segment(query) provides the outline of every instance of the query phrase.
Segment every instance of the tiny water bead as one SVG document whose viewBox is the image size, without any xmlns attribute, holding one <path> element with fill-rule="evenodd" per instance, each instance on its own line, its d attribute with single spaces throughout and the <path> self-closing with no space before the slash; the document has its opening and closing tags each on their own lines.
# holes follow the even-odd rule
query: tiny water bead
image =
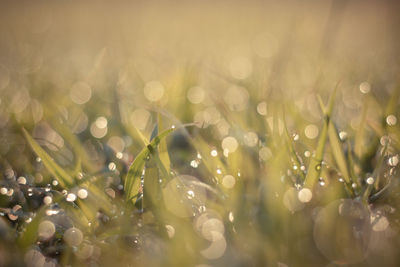
<svg viewBox="0 0 400 267">
<path fill-rule="evenodd" d="M 65 231 L 63 238 L 68 245 L 71 246 L 76 246 L 80 245 L 83 240 L 83 235 L 80 229 L 73 227 Z"/>
<path fill-rule="evenodd" d="M 388 159 L 388 164 L 392 167 L 394 167 L 398 165 L 399 161 L 399 157 L 400 156 L 396 155 L 391 157 Z"/>
<path fill-rule="evenodd" d="M 392 115 L 388 115 L 386 118 L 386 122 L 389 126 L 393 126 L 396 125 L 397 121 L 397 119 L 395 115 L 391 114 Z"/>
<path fill-rule="evenodd" d="M 307 188 L 305 188 L 301 189 L 298 193 L 298 198 L 301 202 L 306 203 L 311 201 L 312 197 L 312 192 L 311 190 Z"/>
<path fill-rule="evenodd" d="M 76 195 L 73 193 L 68 193 L 66 199 L 68 202 L 74 202 L 76 199 Z"/>
<path fill-rule="evenodd" d="M 108 165 L 108 169 L 111 171 L 115 171 L 116 169 L 116 164 L 114 162 L 110 162 Z"/>
<path fill-rule="evenodd" d="M 257 110 L 258 114 L 263 115 L 261 116 L 266 116 L 267 114 L 267 103 L 265 102 L 260 102 L 257 106 Z"/>
<path fill-rule="evenodd" d="M 175 228 L 171 225 L 165 225 L 166 230 L 169 238 L 173 238 L 175 235 Z"/>
<path fill-rule="evenodd" d="M 187 191 L 187 198 L 189 199 L 193 199 L 195 197 L 195 193 L 191 190 Z"/>
<path fill-rule="evenodd" d="M 51 204 L 53 200 L 51 196 L 45 196 L 43 199 L 43 203 L 46 205 L 50 205 Z"/>
<path fill-rule="evenodd" d="M 21 176 L 17 179 L 17 181 L 18 183 L 24 185 L 25 185 L 27 181 L 25 177 Z"/>
<path fill-rule="evenodd" d="M 190 162 L 190 166 L 194 168 L 197 168 L 199 166 L 199 162 L 197 160 L 193 160 Z"/>
<path fill-rule="evenodd" d="M 218 154 L 217 150 L 216 149 L 212 149 L 210 153 L 210 154 L 212 157 L 216 157 Z"/>
<path fill-rule="evenodd" d="M 369 83 L 365 81 L 366 82 L 362 82 L 359 87 L 361 93 L 366 94 L 370 92 L 371 88 L 370 84 Z"/>
<path fill-rule="evenodd" d="M 373 177 L 368 177 L 366 180 L 366 182 L 367 184 L 372 185 L 374 182 L 375 181 Z"/>
<path fill-rule="evenodd" d="M 292 135 L 292 137 L 294 141 L 298 141 L 300 138 L 299 134 L 295 133 Z"/>
<path fill-rule="evenodd" d="M 347 132 L 341 131 L 339 133 L 339 137 L 341 141 L 345 141 L 346 140 L 348 135 Z"/>
<path fill-rule="evenodd" d="M 8 191 L 9 190 L 5 187 L 3 187 L 0 189 L 0 193 L 3 195 L 6 195 Z"/>
<path fill-rule="evenodd" d="M 86 189 L 82 188 L 78 190 L 77 194 L 80 199 L 86 199 L 88 196 L 88 191 Z"/>
</svg>

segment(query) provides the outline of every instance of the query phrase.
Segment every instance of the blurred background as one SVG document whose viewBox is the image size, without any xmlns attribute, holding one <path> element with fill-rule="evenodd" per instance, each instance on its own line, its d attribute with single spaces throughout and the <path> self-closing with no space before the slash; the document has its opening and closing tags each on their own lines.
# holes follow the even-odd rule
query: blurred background
<svg viewBox="0 0 400 267">
<path fill-rule="evenodd" d="M 400 244 L 397 229 L 399 225 L 398 200 L 391 206 L 386 202 L 367 211 L 352 202 L 345 204 L 370 218 L 385 214 L 372 235 L 373 244 L 363 239 L 327 244 L 322 236 L 335 236 L 316 229 L 312 223 L 321 207 L 347 197 L 329 154 L 310 207 L 297 199 L 298 185 L 294 177 L 290 155 L 282 154 L 285 149 L 284 126 L 288 128 L 304 168 L 316 147 L 323 117 L 316 95 L 326 100 L 340 81 L 333 117 L 347 154 L 355 146 L 355 174 L 362 180 L 374 171 L 377 161 L 375 155 L 389 135 L 394 145 L 388 148 L 388 158 L 397 158 L 399 144 L 398 105 L 400 21 L 400 2 L 387 0 L 221 1 L 166 1 L 5 1 L 0 2 L 0 169 L 2 173 L 0 203 L 2 218 L 0 225 L 0 265 L 15 265 L 54 266 L 61 264 L 101 266 L 112 263 L 183 266 L 354 266 L 375 266 L 378 262 L 394 267 L 400 262 L 395 247 Z M 136 218 L 137 209 L 131 219 L 124 218 L 121 207 L 124 196 L 124 179 L 130 165 L 143 147 L 162 120 L 163 128 L 195 122 L 197 126 L 178 131 L 167 140 L 172 169 L 189 189 L 188 200 L 198 195 L 197 204 L 184 204 L 183 216 L 179 202 L 166 193 L 167 243 L 157 227 L 159 218 Z M 93 203 L 88 205 L 96 214 L 96 222 L 83 223 L 62 206 L 62 217 L 56 219 L 52 213 L 41 214 L 40 210 L 51 206 L 43 199 L 62 193 L 68 202 L 87 198 L 79 182 L 68 188 L 61 187 L 26 143 L 21 127 L 26 129 L 54 160 L 73 177 L 90 177 L 113 207 L 111 213 Z M 79 229 L 81 242 L 75 243 L 65 236 L 72 224 Z M 345 234 L 351 228 L 346 220 L 338 223 Z M 355 223 L 367 234 L 365 218 Z M 393 176 L 395 163 L 384 169 Z M 53 232 L 45 239 L 39 230 Z M 38 221 L 36 226 L 27 227 L 35 217 Z M 350 253 L 336 250 L 341 245 Z M 116 225 L 121 228 L 116 235 L 113 229 Z M 184 213 L 193 209 L 192 218 Z"/>
</svg>

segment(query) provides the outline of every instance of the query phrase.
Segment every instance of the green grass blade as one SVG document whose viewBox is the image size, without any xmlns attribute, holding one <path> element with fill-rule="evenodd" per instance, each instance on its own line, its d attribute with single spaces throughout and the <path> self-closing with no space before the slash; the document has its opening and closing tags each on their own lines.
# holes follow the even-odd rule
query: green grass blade
<svg viewBox="0 0 400 267">
<path fill-rule="evenodd" d="M 303 182 L 305 179 L 305 175 L 303 171 L 301 169 L 301 165 L 302 165 L 298 156 L 295 150 L 293 139 L 290 137 L 289 132 L 287 126 L 285 113 L 283 113 L 283 117 L 284 127 L 285 134 L 287 147 L 289 151 L 290 157 L 294 160 L 294 164 L 296 165 L 298 172 L 300 175 Z"/>
<path fill-rule="evenodd" d="M 363 194 L 363 196 L 362 198 L 364 203 L 367 203 L 371 193 L 375 186 L 375 189 L 378 189 L 379 184 L 379 180 L 380 176 L 379 176 L 381 168 L 382 168 L 385 157 L 386 152 L 388 147 L 388 142 L 387 142 L 381 153 L 381 154 L 376 165 L 373 173 L 372 176 L 374 179 L 374 183 L 372 184 L 367 184 L 367 186 Z"/>
<path fill-rule="evenodd" d="M 139 193 L 141 180 L 140 178 L 147 159 L 153 151 L 155 151 L 161 140 L 163 139 L 175 130 L 175 128 L 171 128 L 164 131 L 157 136 L 144 148 L 142 150 L 135 159 L 129 169 L 125 179 L 125 185 L 124 185 L 126 196 L 126 200 L 127 202 L 131 200 L 134 204 L 135 203 Z"/>
<path fill-rule="evenodd" d="M 345 156 L 345 152 L 344 152 L 342 144 L 340 141 L 338 133 L 336 127 L 333 122 L 330 122 L 328 132 L 329 139 L 332 152 L 337 165 L 342 175 L 342 176 L 346 183 L 351 183 L 351 179 L 349 170 Z"/>
<path fill-rule="evenodd" d="M 346 183 L 351 183 L 351 178 L 345 155 L 342 144 L 340 141 L 339 135 L 336 127 L 332 120 L 330 120 L 328 128 L 328 135 L 333 156 L 340 171 Z M 320 105 L 321 109 L 325 114 L 327 111 L 327 109 L 320 98 L 318 98 Z"/>
<path fill-rule="evenodd" d="M 160 142 L 158 150 L 159 158 L 161 160 L 162 164 L 168 173 L 170 172 L 170 158 L 168 153 L 168 149 L 166 139 L 162 139 Z M 158 113 L 158 128 L 159 130 L 162 129 L 162 118 L 160 113 Z"/>
<path fill-rule="evenodd" d="M 40 157 L 43 163 L 49 172 L 54 176 L 55 176 L 62 187 L 67 188 L 71 187 L 74 183 L 74 181 L 72 177 L 62 168 L 55 162 L 53 158 L 51 158 L 48 154 L 33 138 L 23 127 L 22 129 L 23 133 L 27 141 L 37 156 Z"/>
<path fill-rule="evenodd" d="M 310 161 L 308 171 L 305 180 L 305 186 L 311 188 L 312 188 L 318 179 L 320 175 L 321 171 L 321 165 L 326 144 L 328 133 L 328 129 L 330 122 L 330 117 L 332 113 L 333 109 L 333 104 L 334 104 L 337 87 L 336 86 L 329 99 L 327 107 L 324 113 L 324 122 L 322 130 L 319 138 L 315 155 Z"/>
</svg>

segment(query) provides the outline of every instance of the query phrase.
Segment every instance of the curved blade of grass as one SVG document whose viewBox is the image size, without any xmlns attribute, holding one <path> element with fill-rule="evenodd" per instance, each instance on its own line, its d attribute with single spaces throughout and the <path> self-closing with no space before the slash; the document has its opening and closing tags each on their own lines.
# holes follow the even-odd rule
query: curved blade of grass
<svg viewBox="0 0 400 267">
<path fill-rule="evenodd" d="M 159 158 L 161 161 L 163 166 L 169 174 L 170 170 L 170 158 L 168 153 L 168 149 L 166 140 L 165 138 L 161 140 L 158 149 Z M 158 129 L 162 129 L 162 118 L 160 113 L 158 113 Z"/>
<path fill-rule="evenodd" d="M 283 116 L 284 128 L 286 140 L 287 147 L 289 151 L 289 153 L 291 157 L 294 161 L 298 171 L 303 181 L 305 180 L 305 175 L 303 171 L 301 169 L 301 163 L 299 158 L 296 152 L 295 151 L 294 143 L 292 138 L 290 138 L 289 132 L 287 126 L 285 112 L 283 112 Z"/>
<path fill-rule="evenodd" d="M 23 127 L 22 129 L 23 133 L 27 141 L 37 156 L 40 157 L 43 163 L 47 169 L 52 175 L 56 177 L 61 186 L 64 187 L 68 188 L 72 186 L 74 182 L 73 178 L 62 168 L 55 162 L 53 158 L 51 158 L 48 154 L 33 138 Z"/>
<path fill-rule="evenodd" d="M 343 149 L 342 144 L 340 141 L 338 133 L 336 127 L 332 121 L 329 125 L 328 134 L 331 148 L 333 155 L 334 158 L 343 178 L 346 182 L 347 183 L 351 183 L 351 178 L 349 170 L 345 156 L 345 153 Z"/>
<path fill-rule="evenodd" d="M 330 120 L 328 130 L 328 135 L 332 152 L 337 165 L 344 179 L 348 184 L 351 183 L 351 178 L 345 155 L 342 144 L 339 137 L 338 131 L 335 125 L 332 120 Z M 319 97 L 319 101 L 321 109 L 325 114 L 326 112 L 326 108 L 320 98 Z"/>
<path fill-rule="evenodd" d="M 368 184 L 363 194 L 363 195 L 362 199 L 364 203 L 367 203 L 370 195 L 374 187 L 377 189 L 378 189 L 379 184 L 379 180 L 380 176 L 379 175 L 381 168 L 382 168 L 385 156 L 388 146 L 388 142 L 387 142 L 381 153 L 381 154 L 376 165 L 373 173 L 372 176 L 374 179 L 374 183 L 372 184 Z"/>
<path fill-rule="evenodd" d="M 322 130 L 319 138 L 315 155 L 310 161 L 307 174 L 305 180 L 305 186 L 311 188 L 312 188 L 318 179 L 320 175 L 321 171 L 321 165 L 326 144 L 328 133 L 328 129 L 330 121 L 330 117 L 332 113 L 333 109 L 333 105 L 335 100 L 336 92 L 338 85 L 337 85 L 331 95 L 329 99 L 327 107 L 324 114 L 324 122 Z"/>
<path fill-rule="evenodd" d="M 171 128 L 164 131 L 157 136 L 153 138 L 149 145 L 142 149 L 133 162 L 129 169 L 125 179 L 125 185 L 124 185 L 126 196 L 126 200 L 127 202 L 131 200 L 134 204 L 135 203 L 139 193 L 141 180 L 140 178 L 142 174 L 143 169 L 147 159 L 153 151 L 155 151 L 157 147 L 160 143 L 162 139 L 163 139 L 175 130 L 177 128 Z"/>
</svg>

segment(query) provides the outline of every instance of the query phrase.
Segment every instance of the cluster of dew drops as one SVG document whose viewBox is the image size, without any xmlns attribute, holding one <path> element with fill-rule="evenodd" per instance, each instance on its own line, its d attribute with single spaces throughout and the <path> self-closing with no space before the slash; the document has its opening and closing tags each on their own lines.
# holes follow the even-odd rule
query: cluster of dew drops
<svg viewBox="0 0 400 267">
<path fill-rule="evenodd" d="M 37 230 L 37 241 L 25 255 L 25 261 L 41 262 L 45 261 L 56 266 L 57 262 L 52 257 L 60 255 L 61 251 L 59 246 L 55 251 L 51 257 L 45 257 L 41 247 L 45 249 L 49 244 L 55 247 L 61 242 L 66 245 L 70 246 L 78 257 L 82 259 L 86 259 L 98 257 L 100 253 L 100 249 L 92 245 L 85 240 L 83 231 L 74 225 L 73 221 L 69 218 L 65 210 L 61 208 L 60 201 L 66 202 L 76 208 L 76 200 L 85 201 L 89 196 L 89 190 L 84 186 L 76 186 L 68 190 L 61 189 L 58 179 L 53 179 L 50 183 L 43 186 L 39 186 L 35 184 L 43 180 L 43 175 L 39 172 L 34 175 L 24 175 L 18 176 L 16 172 L 9 166 L 4 173 L 5 179 L 2 180 L 0 186 L 0 197 L 4 198 L 7 208 L 0 208 L 0 216 L 4 217 L 17 227 L 17 235 L 23 235 L 26 231 L 29 224 L 34 220 L 36 216 L 40 216 L 40 219 Z M 87 179 L 90 182 L 95 182 L 98 177 L 88 177 L 83 173 L 79 172 L 76 176 L 77 180 Z M 107 167 L 109 172 L 117 172 L 116 163 L 110 162 Z M 112 198 L 115 198 L 115 191 L 110 187 L 105 188 L 106 194 Z M 44 216 L 39 215 L 39 210 L 44 206 Z M 41 160 L 38 156 L 35 160 L 37 164 L 42 164 Z M 123 186 L 118 184 L 117 190 L 122 190 Z M 91 227 L 91 222 L 88 222 L 88 226 Z M 27 209 L 28 205 L 30 210 Z"/>
</svg>

